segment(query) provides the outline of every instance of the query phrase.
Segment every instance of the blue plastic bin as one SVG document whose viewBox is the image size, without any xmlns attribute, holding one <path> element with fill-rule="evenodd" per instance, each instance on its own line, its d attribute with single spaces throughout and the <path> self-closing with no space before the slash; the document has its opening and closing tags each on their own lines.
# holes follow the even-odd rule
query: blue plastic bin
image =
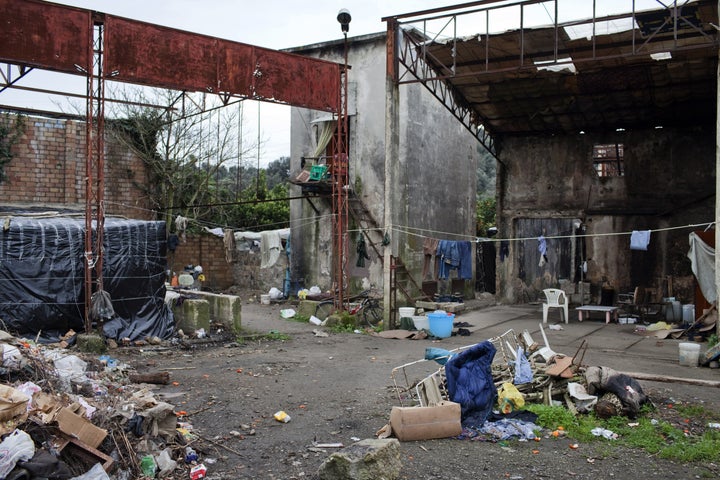
<svg viewBox="0 0 720 480">
<path fill-rule="evenodd" d="M 432 335 L 439 338 L 446 338 L 451 336 L 452 332 L 455 315 L 444 312 L 435 312 L 426 314 L 429 320 L 429 330 Z"/>
</svg>

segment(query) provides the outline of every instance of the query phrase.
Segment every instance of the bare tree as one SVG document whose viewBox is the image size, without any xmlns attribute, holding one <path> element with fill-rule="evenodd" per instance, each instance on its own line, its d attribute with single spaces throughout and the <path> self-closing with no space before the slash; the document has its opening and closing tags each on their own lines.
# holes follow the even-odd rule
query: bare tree
<svg viewBox="0 0 720 480">
<path fill-rule="evenodd" d="M 151 202 L 154 208 L 164 212 L 164 219 L 170 226 L 174 216 L 179 214 L 199 219 L 212 216 L 209 205 L 223 201 L 223 190 L 220 179 L 222 172 L 227 170 L 228 165 L 244 165 L 251 152 L 255 152 L 258 147 L 256 143 L 239 142 L 238 137 L 238 122 L 242 121 L 232 101 L 226 107 L 217 98 L 202 94 L 190 94 L 164 90 L 136 90 L 122 91 L 125 102 L 115 106 L 107 122 L 108 132 L 137 154 L 148 167 L 149 177 L 147 181 L 136 180 L 135 184 Z M 163 108 L 148 105 L 168 105 Z"/>
</svg>

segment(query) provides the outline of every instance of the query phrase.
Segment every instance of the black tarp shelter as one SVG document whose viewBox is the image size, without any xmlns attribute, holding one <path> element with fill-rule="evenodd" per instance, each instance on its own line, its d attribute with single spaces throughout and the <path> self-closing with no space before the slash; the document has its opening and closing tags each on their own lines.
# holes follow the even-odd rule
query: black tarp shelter
<svg viewBox="0 0 720 480">
<path fill-rule="evenodd" d="M 40 333 L 43 339 L 54 339 L 71 329 L 80 332 L 84 330 L 84 217 L 60 217 L 44 218 L 25 216 L 6 216 L 0 234 L 0 317 L 9 331 L 34 337 Z M 103 333 L 110 338 L 119 339 L 127 337 L 133 340 L 154 336 L 167 338 L 173 334 L 174 322 L 172 312 L 165 302 L 166 258 L 166 222 L 106 218 L 104 226 L 103 288 L 111 297 L 115 316 L 103 325 Z"/>
</svg>

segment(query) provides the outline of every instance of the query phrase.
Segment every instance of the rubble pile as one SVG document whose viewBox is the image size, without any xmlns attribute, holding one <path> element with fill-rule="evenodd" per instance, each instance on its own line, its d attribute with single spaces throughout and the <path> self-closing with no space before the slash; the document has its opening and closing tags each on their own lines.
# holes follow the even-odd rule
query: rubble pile
<svg viewBox="0 0 720 480">
<path fill-rule="evenodd" d="M 573 414 L 594 412 L 598 417 L 605 418 L 618 415 L 634 418 L 639 414 L 643 405 L 650 402 L 636 379 L 607 367 L 583 365 L 583 360 L 588 344 L 583 341 L 573 356 L 554 352 L 548 344 L 541 324 L 545 345 L 541 346 L 525 331 L 519 336 L 512 329 L 499 336 L 477 344 L 452 350 L 427 347 L 425 358 L 395 368 L 392 373 L 401 412 L 408 416 L 407 408 L 428 407 L 437 409 L 426 418 L 439 418 L 440 412 L 454 402 L 461 406 L 460 422 L 463 428 L 462 438 L 472 438 L 480 434 L 502 440 L 508 435 L 517 435 L 530 439 L 535 437 L 534 415 L 523 410 L 526 403 L 542 403 L 548 405 L 565 405 Z M 432 360 L 442 365 L 436 371 L 419 380 L 414 370 Z M 427 438 L 440 438 L 430 428 L 423 432 Z M 394 427 L 391 422 L 392 431 L 398 426 L 407 430 L 409 426 L 398 422 Z M 447 429 L 447 424 L 438 423 L 437 428 Z"/>
<path fill-rule="evenodd" d="M 0 348 L 2 352 L 0 371 L 0 452 L 7 452 L 0 456 L 0 479 L 76 479 L 87 480 L 153 478 L 206 478 L 206 469 L 191 446 L 199 437 L 193 433 L 192 425 L 184 420 L 184 412 L 176 412 L 174 406 L 155 398 L 147 383 L 169 383 L 168 372 L 153 374 L 132 372 L 131 367 L 108 355 L 92 356 L 73 352 L 65 347 L 68 343 L 44 345 L 0 331 Z"/>
</svg>

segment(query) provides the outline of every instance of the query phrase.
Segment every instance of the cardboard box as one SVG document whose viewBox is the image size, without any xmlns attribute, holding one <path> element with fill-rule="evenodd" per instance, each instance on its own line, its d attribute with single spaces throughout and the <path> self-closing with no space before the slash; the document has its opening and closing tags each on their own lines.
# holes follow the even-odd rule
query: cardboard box
<svg viewBox="0 0 720 480">
<path fill-rule="evenodd" d="M 462 432 L 461 419 L 461 406 L 456 402 L 444 401 L 435 406 L 425 407 L 393 407 L 390 416 L 390 425 L 395 436 L 401 441 L 424 440 L 457 436 Z"/>
<path fill-rule="evenodd" d="M 93 448 L 97 448 L 107 436 L 107 431 L 96 426 L 92 422 L 77 414 L 68 408 L 60 409 L 55 418 L 58 424 L 59 429 L 64 433 L 79 440 L 85 444 Z"/>
</svg>

